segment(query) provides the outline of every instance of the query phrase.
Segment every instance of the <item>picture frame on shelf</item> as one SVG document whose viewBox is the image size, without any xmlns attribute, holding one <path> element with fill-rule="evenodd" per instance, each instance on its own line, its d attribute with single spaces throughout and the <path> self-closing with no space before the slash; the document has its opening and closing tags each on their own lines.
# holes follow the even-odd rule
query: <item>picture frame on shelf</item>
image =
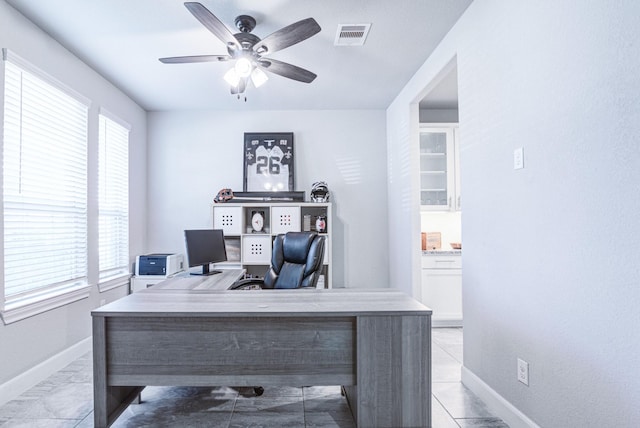
<svg viewBox="0 0 640 428">
<path fill-rule="evenodd" d="M 243 185 L 244 192 L 294 192 L 294 148 L 292 131 L 283 133 L 244 133 L 244 139 L 243 172 L 244 176 Z"/>
</svg>

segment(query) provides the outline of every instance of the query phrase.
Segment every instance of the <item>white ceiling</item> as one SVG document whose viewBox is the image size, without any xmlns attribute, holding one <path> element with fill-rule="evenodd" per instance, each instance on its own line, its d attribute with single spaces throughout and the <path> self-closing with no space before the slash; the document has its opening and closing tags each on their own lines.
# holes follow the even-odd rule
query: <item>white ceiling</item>
<svg viewBox="0 0 640 428">
<path fill-rule="evenodd" d="M 259 110 L 282 109 L 381 109 L 386 108 L 434 49 L 472 0 L 203 0 L 200 1 L 235 33 L 234 18 L 241 14 L 251 15 L 258 21 L 253 33 L 262 38 L 283 27 L 308 17 L 313 17 L 323 29 L 320 33 L 298 44 L 273 54 L 273 58 L 310 70 L 319 76 L 309 85 L 271 74 L 268 83 L 257 89 L 250 87 L 247 91 L 247 102 L 236 100 L 222 78 L 230 63 L 163 64 L 158 61 L 159 57 L 213 54 L 226 54 L 225 45 L 199 23 L 179 0 L 5 0 L 122 90 L 147 110 L 216 109 L 246 109 Z M 339 47 L 333 45 L 338 24 L 372 23 L 365 46 Z"/>
</svg>

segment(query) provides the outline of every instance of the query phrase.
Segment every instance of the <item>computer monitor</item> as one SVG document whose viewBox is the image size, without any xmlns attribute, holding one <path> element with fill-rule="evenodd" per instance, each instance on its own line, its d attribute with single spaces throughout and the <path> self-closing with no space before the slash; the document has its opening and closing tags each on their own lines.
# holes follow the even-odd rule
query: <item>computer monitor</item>
<svg viewBox="0 0 640 428">
<path fill-rule="evenodd" d="M 191 275 L 210 275 L 222 272 L 215 270 L 210 270 L 210 264 L 227 261 L 226 250 L 223 231 L 219 229 L 204 229 L 200 230 L 185 230 L 185 243 L 188 262 L 189 267 L 202 266 L 202 272 L 192 272 Z"/>
</svg>

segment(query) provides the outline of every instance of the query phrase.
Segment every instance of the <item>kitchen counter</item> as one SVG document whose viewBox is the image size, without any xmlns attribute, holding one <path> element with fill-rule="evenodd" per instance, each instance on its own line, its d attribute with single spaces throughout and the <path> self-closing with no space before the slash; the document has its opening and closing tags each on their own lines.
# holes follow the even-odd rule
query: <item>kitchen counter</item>
<svg viewBox="0 0 640 428">
<path fill-rule="evenodd" d="M 452 250 L 454 249 L 449 250 L 445 250 L 439 249 L 441 250 L 423 250 L 422 253 L 423 256 L 436 255 L 461 255 L 462 251 L 463 250 Z"/>
</svg>

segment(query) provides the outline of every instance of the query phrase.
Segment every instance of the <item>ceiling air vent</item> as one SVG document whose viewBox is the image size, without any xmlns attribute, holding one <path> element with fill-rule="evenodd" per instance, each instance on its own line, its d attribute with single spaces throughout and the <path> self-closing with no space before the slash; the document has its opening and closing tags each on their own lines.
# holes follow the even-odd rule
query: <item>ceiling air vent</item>
<svg viewBox="0 0 640 428">
<path fill-rule="evenodd" d="M 335 46 L 363 46 L 368 34 L 371 24 L 368 24 L 340 24 L 338 27 L 334 43 Z"/>
</svg>

